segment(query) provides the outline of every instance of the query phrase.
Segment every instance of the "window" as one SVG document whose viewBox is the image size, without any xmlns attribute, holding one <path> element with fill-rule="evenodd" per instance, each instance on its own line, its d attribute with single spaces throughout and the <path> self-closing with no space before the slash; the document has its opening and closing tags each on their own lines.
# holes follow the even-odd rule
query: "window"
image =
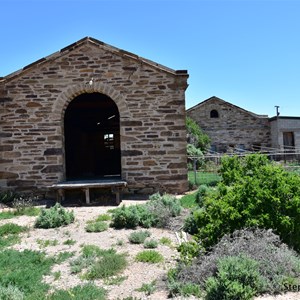
<svg viewBox="0 0 300 300">
<path fill-rule="evenodd" d="M 112 133 L 107 133 L 109 134 L 104 134 L 104 147 L 107 149 L 113 150 L 114 148 L 114 134 Z"/>
<path fill-rule="evenodd" d="M 210 118 L 219 118 L 219 114 L 217 110 L 211 110 L 210 114 Z"/>
<path fill-rule="evenodd" d="M 288 149 L 291 148 L 295 147 L 294 134 L 294 132 L 283 132 L 283 138 L 284 148 Z"/>
</svg>

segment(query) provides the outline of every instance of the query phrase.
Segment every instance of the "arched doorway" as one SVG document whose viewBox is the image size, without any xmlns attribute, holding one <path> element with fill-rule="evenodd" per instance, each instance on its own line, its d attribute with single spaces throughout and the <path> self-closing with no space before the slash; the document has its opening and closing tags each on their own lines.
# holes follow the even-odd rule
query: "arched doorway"
<svg viewBox="0 0 300 300">
<path fill-rule="evenodd" d="M 120 177 L 121 171 L 120 144 L 120 121 L 118 108 L 114 101 L 109 97 L 100 93 L 86 93 L 78 96 L 69 104 L 66 110 L 64 119 L 65 145 L 66 180 L 99 179 L 110 176 Z"/>
</svg>

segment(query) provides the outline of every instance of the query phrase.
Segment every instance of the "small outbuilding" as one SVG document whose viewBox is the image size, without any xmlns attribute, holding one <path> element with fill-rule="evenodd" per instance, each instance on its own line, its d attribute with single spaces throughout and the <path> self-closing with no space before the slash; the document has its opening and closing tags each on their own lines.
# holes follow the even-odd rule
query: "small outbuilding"
<svg viewBox="0 0 300 300">
<path fill-rule="evenodd" d="M 226 152 L 232 149 L 243 151 L 244 150 L 259 150 L 264 147 L 271 147 L 271 133 L 268 115 L 260 115 L 253 113 L 214 96 L 192 107 L 187 110 L 187 116 L 193 119 L 211 139 L 211 150 L 218 152 Z"/>
<path fill-rule="evenodd" d="M 90 37 L 86 37 L 70 45 L 51 55 L 37 61 L 12 74 L 0 78 L 0 118 L 1 122 L 0 139 L 0 185 L 2 190 L 46 192 L 49 186 L 65 181 L 92 181 L 113 178 L 121 179 L 127 183 L 126 193 L 152 193 L 158 191 L 176 193 L 182 193 L 188 189 L 187 177 L 186 134 L 185 121 L 185 93 L 188 75 L 186 70 L 176 71 L 126 51 L 116 48 Z"/>
</svg>

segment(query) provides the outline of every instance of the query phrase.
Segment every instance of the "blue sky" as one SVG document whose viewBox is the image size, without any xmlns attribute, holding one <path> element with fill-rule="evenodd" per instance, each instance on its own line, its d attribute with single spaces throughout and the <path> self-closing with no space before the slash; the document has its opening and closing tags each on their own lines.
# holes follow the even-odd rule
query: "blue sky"
<svg viewBox="0 0 300 300">
<path fill-rule="evenodd" d="M 216 96 L 258 114 L 276 115 L 274 105 L 279 105 L 281 115 L 300 116 L 300 1 L 296 0 L 0 0 L 0 76 L 5 76 L 86 36 L 90 36 L 109 44 L 134 53 L 174 69 L 187 69 L 189 73 L 189 87 L 186 93 L 186 107 L 188 108 L 212 96 Z"/>
</svg>

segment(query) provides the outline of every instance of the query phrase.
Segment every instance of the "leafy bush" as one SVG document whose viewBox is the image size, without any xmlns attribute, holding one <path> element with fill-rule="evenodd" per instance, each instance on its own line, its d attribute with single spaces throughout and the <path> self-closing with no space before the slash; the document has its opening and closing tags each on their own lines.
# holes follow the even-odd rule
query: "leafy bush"
<svg viewBox="0 0 300 300">
<path fill-rule="evenodd" d="M 193 144 L 196 148 L 200 148 L 202 151 L 204 150 L 208 147 L 210 143 L 210 139 L 208 135 L 204 133 L 197 123 L 192 119 L 188 117 L 186 119 L 187 137 L 187 141 L 189 144 Z"/>
<path fill-rule="evenodd" d="M 68 225 L 73 222 L 74 222 L 74 215 L 73 210 L 69 212 L 58 203 L 57 202 L 54 206 L 49 209 L 42 209 L 42 210 L 36 221 L 35 226 L 35 227 L 40 228 L 54 228 L 66 225 Z"/>
<path fill-rule="evenodd" d="M 136 261 L 148 263 L 158 263 L 163 261 L 163 256 L 158 252 L 154 250 L 146 250 L 139 252 L 136 256 Z"/>
<path fill-rule="evenodd" d="M 100 214 L 96 219 L 96 221 L 110 221 L 111 219 L 111 215 L 107 214 Z"/>
<path fill-rule="evenodd" d="M 169 223 L 171 218 L 179 215 L 181 211 L 180 201 L 175 197 L 171 195 L 165 194 L 161 196 L 159 193 L 153 194 L 155 195 L 150 196 L 149 200 L 146 204 L 140 205 L 117 208 L 112 213 L 112 219 L 111 226 L 117 228 L 136 228 L 137 226 L 141 226 L 146 228 L 153 227 L 165 227 Z"/>
<path fill-rule="evenodd" d="M 7 223 L 5 224 L 0 226 L 0 236 L 4 236 L 10 234 L 18 234 L 20 233 L 28 230 L 27 227 L 21 226 L 14 223 Z"/>
<path fill-rule="evenodd" d="M 136 232 L 132 232 L 129 236 L 129 241 L 133 244 L 140 244 L 144 243 L 145 239 L 151 235 L 152 234 L 148 231 L 138 231 Z"/>
<path fill-rule="evenodd" d="M 18 195 L 15 192 L 11 191 L 3 191 L 5 192 L 0 192 L 0 203 L 7 204 L 11 203 L 15 198 Z"/>
<path fill-rule="evenodd" d="M 153 249 L 158 247 L 158 242 L 156 240 L 152 239 L 148 240 L 147 239 L 144 243 L 144 248 L 149 249 Z"/>
<path fill-rule="evenodd" d="M 8 250 L 0 251 L 0 286 L 7 287 L 13 283 L 14 288 L 20 290 L 24 295 L 24 299 L 45 299 L 45 294 L 48 290 L 49 286 L 42 281 L 44 275 L 50 274 L 51 267 L 55 262 L 53 258 L 46 257 L 45 253 L 38 252 L 29 250 L 25 250 L 21 252 L 12 249 Z"/>
<path fill-rule="evenodd" d="M 92 280 L 102 278 L 107 278 L 111 276 L 113 276 L 119 273 L 124 270 L 127 265 L 127 260 L 126 262 L 125 254 L 120 254 L 114 253 L 107 251 L 100 256 L 100 259 L 96 260 L 96 262 L 92 265 L 88 271 L 85 276 L 88 280 Z"/>
<path fill-rule="evenodd" d="M 185 264 L 189 264 L 193 259 L 199 255 L 202 249 L 201 248 L 198 243 L 194 240 L 189 240 L 191 241 L 181 243 L 177 248 L 177 249 L 180 253 L 180 261 L 184 263 Z"/>
<path fill-rule="evenodd" d="M 104 289 L 98 287 L 91 283 L 90 283 L 80 286 L 76 286 L 68 290 L 57 290 L 46 299 L 53 300 L 105 300 L 106 298 L 106 293 Z"/>
<path fill-rule="evenodd" d="M 147 209 L 151 214 L 153 217 L 153 224 L 155 227 L 162 228 L 166 227 L 169 223 L 172 217 L 175 217 L 181 214 L 181 208 L 180 201 L 175 196 L 167 194 L 161 195 L 157 193 L 149 197 L 149 201 L 145 204 Z"/>
<path fill-rule="evenodd" d="M 142 288 L 138 288 L 137 291 L 142 292 L 143 292 L 148 296 L 154 293 L 156 289 L 156 282 L 154 281 L 150 282 L 152 283 L 146 284 L 148 283 L 143 283 L 141 287 Z"/>
<path fill-rule="evenodd" d="M 85 226 L 85 230 L 88 232 L 102 232 L 108 229 L 108 224 L 102 221 L 94 221 L 89 223 Z"/>
<path fill-rule="evenodd" d="M 196 198 L 196 203 L 201 207 L 203 205 L 204 197 L 208 195 L 209 189 L 207 186 L 208 185 L 200 185 L 197 191 Z"/>
<path fill-rule="evenodd" d="M 238 229 L 249 227 L 271 228 L 278 234 L 284 242 L 298 251 L 300 251 L 300 238 L 299 234 L 300 228 L 300 177 L 294 174 L 285 171 L 279 166 L 268 161 L 267 157 L 260 155 L 249 155 L 244 158 L 234 157 L 228 157 L 223 159 L 221 169 L 223 182 L 218 185 L 217 191 L 204 198 L 203 204 L 203 208 L 193 212 L 193 216 L 197 229 L 197 235 L 205 248 L 212 247 L 224 234 L 231 233 Z"/>
<path fill-rule="evenodd" d="M 82 254 L 74 260 L 70 262 L 71 268 L 71 273 L 78 273 L 85 269 L 87 270 L 83 277 L 89 280 L 92 280 L 100 278 L 107 278 L 116 275 L 123 270 L 127 266 L 127 262 L 124 254 L 119 254 L 113 249 L 104 250 L 94 245 L 85 245 L 82 250 Z"/>
<path fill-rule="evenodd" d="M 256 229 L 246 229 L 236 231 L 231 235 L 226 235 L 220 240 L 218 244 L 213 247 L 212 251 L 208 253 L 200 252 L 197 258 L 193 260 L 191 265 L 185 265 L 181 264 L 178 268 L 177 276 L 177 280 L 183 283 L 189 282 L 197 284 L 204 289 L 206 280 L 210 277 L 215 276 L 217 271 L 217 264 L 219 260 L 229 256 L 236 256 L 243 255 L 257 262 L 260 274 L 264 279 L 264 290 L 269 293 L 280 293 L 283 285 L 285 281 L 299 278 L 300 274 L 300 259 L 296 252 L 290 249 L 280 241 L 279 236 L 275 234 L 270 230 Z"/>
<path fill-rule="evenodd" d="M 227 257 L 220 260 L 217 265 L 218 270 L 216 276 L 208 278 L 206 284 L 207 300 L 225 299 L 240 300 L 251 300 L 256 294 L 262 290 L 263 280 L 259 273 L 258 264 L 256 261 L 243 256 L 237 256 L 235 257 Z"/>
<path fill-rule="evenodd" d="M 167 274 L 168 284 L 169 296 L 172 297 L 179 295 L 185 297 L 187 297 L 193 295 L 199 298 L 201 295 L 201 290 L 199 285 L 189 282 L 181 282 L 177 280 L 177 269 L 170 269 Z"/>
<path fill-rule="evenodd" d="M 24 295 L 20 290 L 18 287 L 11 285 L 5 286 L 1 286 L 0 284 L 0 299 L 5 300 L 22 300 L 24 299 Z"/>
<path fill-rule="evenodd" d="M 111 226 L 117 228 L 136 228 L 140 223 L 140 215 L 139 215 L 137 206 L 131 206 L 127 207 L 124 205 L 120 208 L 116 209 L 113 211 L 112 220 Z"/>
</svg>

